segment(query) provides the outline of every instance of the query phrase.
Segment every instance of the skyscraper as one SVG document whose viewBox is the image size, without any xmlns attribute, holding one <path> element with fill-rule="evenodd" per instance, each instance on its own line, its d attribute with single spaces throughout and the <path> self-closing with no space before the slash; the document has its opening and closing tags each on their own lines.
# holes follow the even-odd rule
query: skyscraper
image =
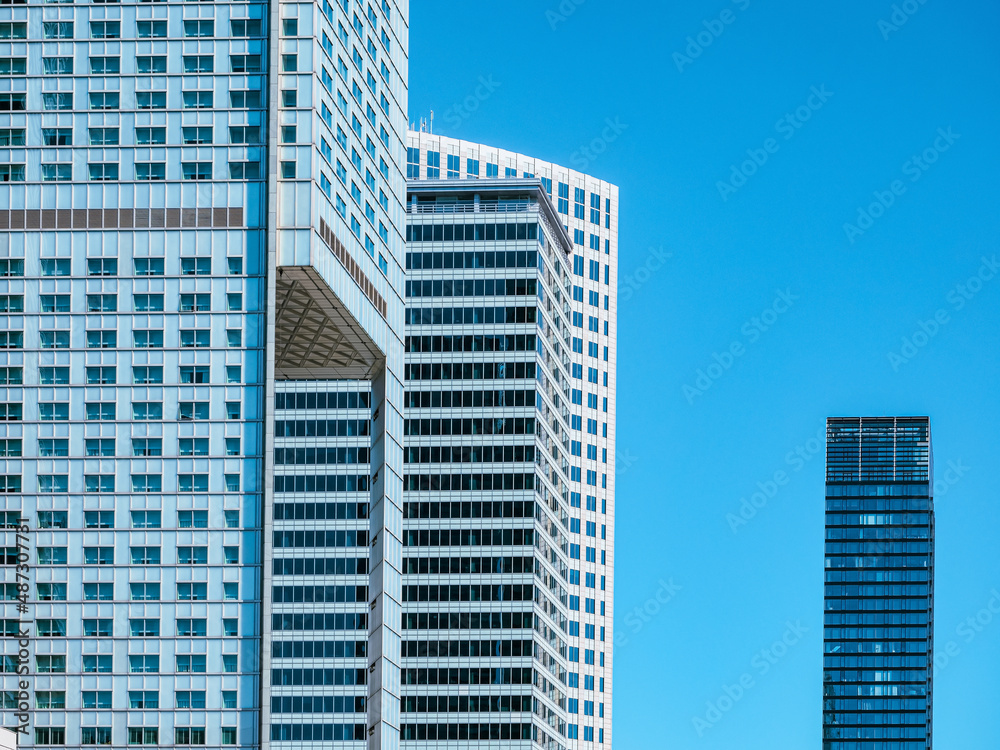
<svg viewBox="0 0 1000 750">
<path fill-rule="evenodd" d="M 558 749 L 610 743 L 618 188 L 594 178 L 517 154 L 424 134 L 406 136 L 407 8 L 396 3 L 180 3 L 148 3 L 0 5 L 0 185 L 0 358 L 4 632 L 32 631 L 27 657 L 30 704 L 20 745 L 153 745 L 286 748 L 329 741 L 389 750 L 410 739 L 504 740 Z M 18 640 L 4 639 L 0 674 L 5 723 L 22 725 Z M 407 312 L 411 364 L 404 368 L 404 278 L 409 268 L 416 312 Z M 404 265 L 404 232 L 422 228 L 418 248 Z M 24 594 L 16 563 L 31 566 Z M 404 431 L 412 451 L 404 470 Z"/>
<path fill-rule="evenodd" d="M 290 379 L 365 379 L 366 471 L 350 487 L 365 496 L 366 619 L 357 638 L 376 659 L 365 663 L 364 737 L 372 747 L 397 747 L 402 478 L 402 268 L 408 24 L 406 4 L 339 1 L 306 6 L 284 3 L 10 3 L 0 6 L 0 383 L 0 476 L 5 562 L 30 562 L 28 612 L 18 612 L 15 566 L 3 569 L 4 627 L 30 623 L 30 715 L 21 745 L 156 744 L 257 747 L 271 743 L 271 640 L 271 611 L 300 614 L 304 605 L 273 588 L 274 522 L 274 383 Z M 17 639 L 3 640 L 4 722 L 12 722 L 18 651 Z M 315 528 L 291 515 L 286 531 Z M 31 530 L 24 548 L 15 535 L 23 523 Z"/>
<path fill-rule="evenodd" d="M 592 747 L 611 743 L 615 403 L 617 243 L 617 187 L 595 178 L 519 154 L 426 133 L 410 133 L 408 155 L 409 188 L 406 269 L 406 357 L 402 681 L 403 741 L 532 740 L 545 747 Z"/>
<path fill-rule="evenodd" d="M 616 189 L 607 183 L 520 155 L 412 132 L 406 254 L 405 361 L 400 727 L 402 745 L 434 742 L 536 744 L 553 749 L 610 744 L 612 610 L 614 410 Z M 364 381 L 284 380 L 276 385 L 272 552 L 270 634 L 263 647 L 270 661 L 269 740 L 290 747 L 317 740 L 362 740 L 367 671 L 381 657 L 364 638 L 370 615 L 369 547 L 377 535 L 364 485 L 374 471 L 367 418 L 372 412 L 372 387 Z M 474 163 L 442 178 L 426 168 L 460 150 Z M 477 158 L 492 175 L 504 164 L 506 177 L 475 179 Z M 586 226 L 595 240 L 589 250 L 570 238 Z M 595 206 L 596 214 L 570 208 L 570 189 L 576 204 Z"/>
<path fill-rule="evenodd" d="M 402 480 L 403 252 L 405 181 L 403 170 L 406 124 L 408 53 L 408 4 L 381 0 L 381 4 L 324 0 L 321 6 L 273 5 L 272 36 L 279 48 L 272 65 L 270 110 L 271 225 L 276 273 L 270 276 L 268 330 L 274 332 L 269 353 L 274 369 L 268 406 L 282 388 L 294 389 L 293 380 L 360 380 L 368 387 L 368 404 L 353 419 L 366 421 L 368 457 L 354 470 L 352 490 L 367 495 L 367 548 L 357 558 L 367 557 L 366 625 L 355 623 L 366 634 L 365 739 L 370 750 L 394 750 L 399 744 L 399 650 Z M 326 715 L 280 720 L 272 716 L 273 697 L 331 692 L 294 689 L 294 685 L 326 685 L 335 668 L 329 656 L 280 673 L 274 660 L 274 615 L 309 615 L 341 609 L 298 600 L 278 602 L 274 557 L 279 528 L 291 534 L 299 556 L 316 557 L 318 550 L 299 543 L 301 531 L 323 529 L 337 541 L 347 532 L 338 519 L 286 518 L 280 524 L 274 516 L 279 485 L 273 462 L 266 463 L 265 486 L 275 493 L 265 498 L 263 561 L 263 659 L 261 663 L 263 748 L 290 740 L 330 741 L 335 724 Z M 278 437 L 271 419 L 265 425 L 267 457 L 273 456 Z M 312 434 L 307 426 L 286 445 L 302 446 Z M 292 689 L 271 684 L 276 675 L 284 675 Z M 338 723 L 344 740 L 353 722 Z M 307 670 L 322 682 L 304 682 Z M 335 476 L 339 492 L 348 479 Z M 326 472 L 313 465 L 307 473 Z M 348 409 L 355 406 L 348 392 Z"/>
<path fill-rule="evenodd" d="M 378 532 L 370 529 L 370 481 L 372 474 L 371 383 L 363 381 L 288 380 L 276 383 L 273 526 L 271 532 L 269 637 L 264 644 L 269 670 L 270 689 L 266 698 L 269 717 L 268 742 L 281 747 L 298 747 L 318 741 L 368 740 L 366 721 L 370 666 L 378 659 L 379 650 L 368 641 L 372 612 L 369 602 L 371 564 L 369 550 Z"/>
<path fill-rule="evenodd" d="M 929 750 L 932 746 L 933 608 L 934 534 L 933 481 L 929 418 L 923 417 L 882 417 L 878 418 L 830 418 L 827 425 L 826 524 L 823 733 L 824 750 Z"/>
</svg>

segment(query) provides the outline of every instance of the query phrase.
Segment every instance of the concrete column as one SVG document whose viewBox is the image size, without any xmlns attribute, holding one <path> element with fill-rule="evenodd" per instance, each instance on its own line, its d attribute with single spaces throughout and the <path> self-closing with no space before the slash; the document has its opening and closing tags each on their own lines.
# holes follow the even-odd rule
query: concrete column
<svg viewBox="0 0 1000 750">
<path fill-rule="evenodd" d="M 368 687 L 368 750 L 398 750 L 400 722 L 400 663 L 402 531 L 402 387 L 390 362 L 402 362 L 401 346 L 397 358 L 391 345 L 387 365 L 372 381 L 372 490 L 370 510 L 370 541 Z"/>
</svg>

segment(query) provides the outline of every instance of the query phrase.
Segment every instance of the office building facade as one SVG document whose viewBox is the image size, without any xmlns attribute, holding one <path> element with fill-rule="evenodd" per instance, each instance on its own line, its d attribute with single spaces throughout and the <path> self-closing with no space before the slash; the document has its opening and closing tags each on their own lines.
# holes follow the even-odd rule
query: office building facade
<svg viewBox="0 0 1000 750">
<path fill-rule="evenodd" d="M 270 638 L 264 642 L 271 686 L 265 699 L 270 716 L 269 740 L 275 747 L 302 747 L 318 740 L 344 747 L 366 747 L 369 670 L 377 652 L 368 639 L 372 610 L 369 603 L 371 561 L 368 550 L 376 532 L 370 528 L 372 447 L 370 381 L 285 380 L 275 385 L 274 505 L 271 510 L 273 551 L 269 566 Z"/>
<path fill-rule="evenodd" d="M 830 418 L 827 423 L 825 610 L 824 623 L 823 750 L 929 750 L 932 746 L 933 681 L 934 539 L 933 472 L 929 420 L 925 417 L 883 417 L 875 418 Z"/>
<path fill-rule="evenodd" d="M 275 383 L 298 379 L 364 379 L 368 384 L 364 478 L 355 476 L 352 492 L 366 494 L 367 617 L 353 637 L 365 646 L 365 699 L 354 714 L 369 747 L 398 747 L 399 622 L 402 478 L 402 302 L 408 23 L 406 3 L 341 1 L 317 3 L 8 3 L 0 6 L 0 341 L 0 501 L 4 515 L 3 627 L 31 632 L 27 655 L 4 638 L 1 676 L 5 726 L 24 726 L 20 745 L 163 745 L 228 747 L 282 746 L 288 711 L 269 697 L 290 692 L 271 680 L 297 667 L 271 656 L 272 612 L 298 616 L 304 606 L 274 587 Z M 28 666 L 29 699 L 18 698 L 20 659 Z M 26 584 L 17 577 L 16 563 L 30 566 Z M 326 720 L 315 739 L 329 740 Z"/>
<path fill-rule="evenodd" d="M 409 192 L 407 237 L 402 696 L 402 744 L 496 739 L 551 748 L 600 746 L 611 744 L 617 237 L 617 187 L 592 177 L 515 153 L 425 133 L 411 132 L 408 151 Z"/>
<path fill-rule="evenodd" d="M 414 741 L 500 742 L 557 749 L 611 744 L 617 233 L 617 188 L 588 176 L 518 154 L 406 130 L 407 4 L 341 0 L 319 3 L 13 3 L 0 6 L 0 384 L 0 501 L 4 524 L 3 616 L 5 633 L 31 631 L 27 655 L 13 638 L 4 639 L 0 674 L 5 725 L 24 727 L 21 746 L 144 745 L 289 748 L 318 742 L 388 750 Z M 404 234 L 420 231 L 420 247 L 404 256 Z M 22 665 L 28 666 L 28 699 L 21 697 Z"/>
<path fill-rule="evenodd" d="M 458 142 L 411 132 L 409 153 L 422 152 L 419 175 L 411 163 L 407 217 L 401 621 L 400 740 L 404 748 L 428 742 L 559 748 L 610 745 L 613 536 L 614 295 L 615 256 L 611 251 L 618 197 L 613 186 L 556 167 L 495 151 L 492 162 L 518 164 L 518 175 L 476 180 L 474 175 L 427 176 L 425 168 Z M 366 673 L 376 656 L 364 638 L 370 612 L 368 495 L 362 485 L 375 470 L 365 419 L 372 407 L 372 387 L 365 381 L 284 380 L 276 384 L 272 550 L 270 635 L 263 647 L 270 660 L 270 740 L 298 746 L 327 733 L 336 741 L 362 741 Z M 611 201 L 593 223 L 559 210 L 558 193 L 584 187 Z M 572 240 L 567 228 L 586 223 L 601 236 L 600 250 L 589 254 Z"/>
</svg>

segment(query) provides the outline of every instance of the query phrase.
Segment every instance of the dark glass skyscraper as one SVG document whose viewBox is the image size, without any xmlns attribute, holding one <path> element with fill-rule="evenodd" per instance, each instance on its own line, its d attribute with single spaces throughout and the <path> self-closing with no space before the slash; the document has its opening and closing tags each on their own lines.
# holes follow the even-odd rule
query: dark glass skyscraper
<svg viewBox="0 0 1000 750">
<path fill-rule="evenodd" d="M 929 419 L 925 417 L 831 418 L 827 424 L 826 520 L 824 651 L 824 750 L 931 750 L 932 737 L 933 595 L 934 542 L 933 485 Z"/>
</svg>

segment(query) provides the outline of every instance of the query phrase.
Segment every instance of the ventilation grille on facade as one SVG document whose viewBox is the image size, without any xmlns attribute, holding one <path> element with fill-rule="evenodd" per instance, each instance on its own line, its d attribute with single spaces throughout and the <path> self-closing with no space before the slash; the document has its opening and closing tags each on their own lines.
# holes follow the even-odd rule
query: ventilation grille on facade
<svg viewBox="0 0 1000 750">
<path fill-rule="evenodd" d="M 849 418 L 829 420 L 827 430 L 827 482 L 923 482 L 929 480 L 930 466 L 929 422 L 924 418 Z"/>
<path fill-rule="evenodd" d="M 387 315 L 387 306 L 385 301 L 375 288 L 373 284 L 348 252 L 323 219 L 320 219 L 319 235 L 359 286 L 384 319 Z"/>
</svg>

